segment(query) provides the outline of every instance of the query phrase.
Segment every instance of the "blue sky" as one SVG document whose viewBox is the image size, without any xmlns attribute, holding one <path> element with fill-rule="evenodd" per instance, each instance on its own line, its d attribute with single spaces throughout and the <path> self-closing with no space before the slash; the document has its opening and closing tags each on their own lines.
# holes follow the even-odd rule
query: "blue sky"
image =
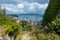
<svg viewBox="0 0 60 40">
<path fill-rule="evenodd" d="M 43 14 L 44 13 L 46 8 L 47 8 L 49 1 L 50 0 L 0 0 L 0 4 L 2 9 L 5 8 L 6 9 L 6 13 L 9 14 Z"/>
</svg>

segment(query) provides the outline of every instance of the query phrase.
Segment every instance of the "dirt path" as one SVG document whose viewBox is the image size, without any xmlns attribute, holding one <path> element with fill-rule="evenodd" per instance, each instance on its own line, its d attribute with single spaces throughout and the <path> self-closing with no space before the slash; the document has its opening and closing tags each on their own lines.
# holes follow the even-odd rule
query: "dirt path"
<svg viewBox="0 0 60 40">
<path fill-rule="evenodd" d="M 30 40 L 31 38 L 28 32 L 26 35 L 25 33 L 22 37 L 22 40 Z"/>
</svg>

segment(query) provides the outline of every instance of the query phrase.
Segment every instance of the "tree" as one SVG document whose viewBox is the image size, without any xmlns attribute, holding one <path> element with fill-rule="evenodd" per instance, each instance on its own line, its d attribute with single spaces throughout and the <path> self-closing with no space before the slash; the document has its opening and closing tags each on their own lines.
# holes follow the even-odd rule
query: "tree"
<svg viewBox="0 0 60 40">
<path fill-rule="evenodd" d="M 0 9 L 0 16 L 4 16 L 6 14 L 6 10 L 4 9 Z"/>
<path fill-rule="evenodd" d="M 49 4 L 47 8 L 43 17 L 43 21 L 42 24 L 44 25 L 48 25 L 55 19 L 58 14 L 60 14 L 60 0 L 50 0 Z"/>
</svg>

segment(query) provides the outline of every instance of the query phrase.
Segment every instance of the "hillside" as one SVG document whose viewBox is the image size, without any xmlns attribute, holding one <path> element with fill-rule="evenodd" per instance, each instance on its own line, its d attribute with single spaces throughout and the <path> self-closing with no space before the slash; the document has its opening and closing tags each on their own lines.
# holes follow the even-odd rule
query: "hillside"
<svg viewBox="0 0 60 40">
<path fill-rule="evenodd" d="M 60 0 L 50 0 L 49 4 L 47 8 L 43 17 L 43 24 L 46 25 L 47 25 L 53 21 L 56 17 L 56 16 L 60 14 Z"/>
</svg>

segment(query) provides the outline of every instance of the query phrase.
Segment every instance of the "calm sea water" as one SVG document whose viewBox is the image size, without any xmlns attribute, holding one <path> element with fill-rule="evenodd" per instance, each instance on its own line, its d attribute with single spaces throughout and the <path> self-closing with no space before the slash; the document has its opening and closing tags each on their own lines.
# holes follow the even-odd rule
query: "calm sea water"
<svg viewBox="0 0 60 40">
<path fill-rule="evenodd" d="M 24 20 L 34 21 L 38 21 L 42 20 L 42 17 L 44 17 L 40 14 L 22 14 L 18 15 L 18 18 Z"/>
<path fill-rule="evenodd" d="M 23 20 L 34 21 L 41 21 L 43 17 L 43 15 L 41 14 L 7 14 L 10 16 L 16 16 L 20 19 Z"/>
</svg>

